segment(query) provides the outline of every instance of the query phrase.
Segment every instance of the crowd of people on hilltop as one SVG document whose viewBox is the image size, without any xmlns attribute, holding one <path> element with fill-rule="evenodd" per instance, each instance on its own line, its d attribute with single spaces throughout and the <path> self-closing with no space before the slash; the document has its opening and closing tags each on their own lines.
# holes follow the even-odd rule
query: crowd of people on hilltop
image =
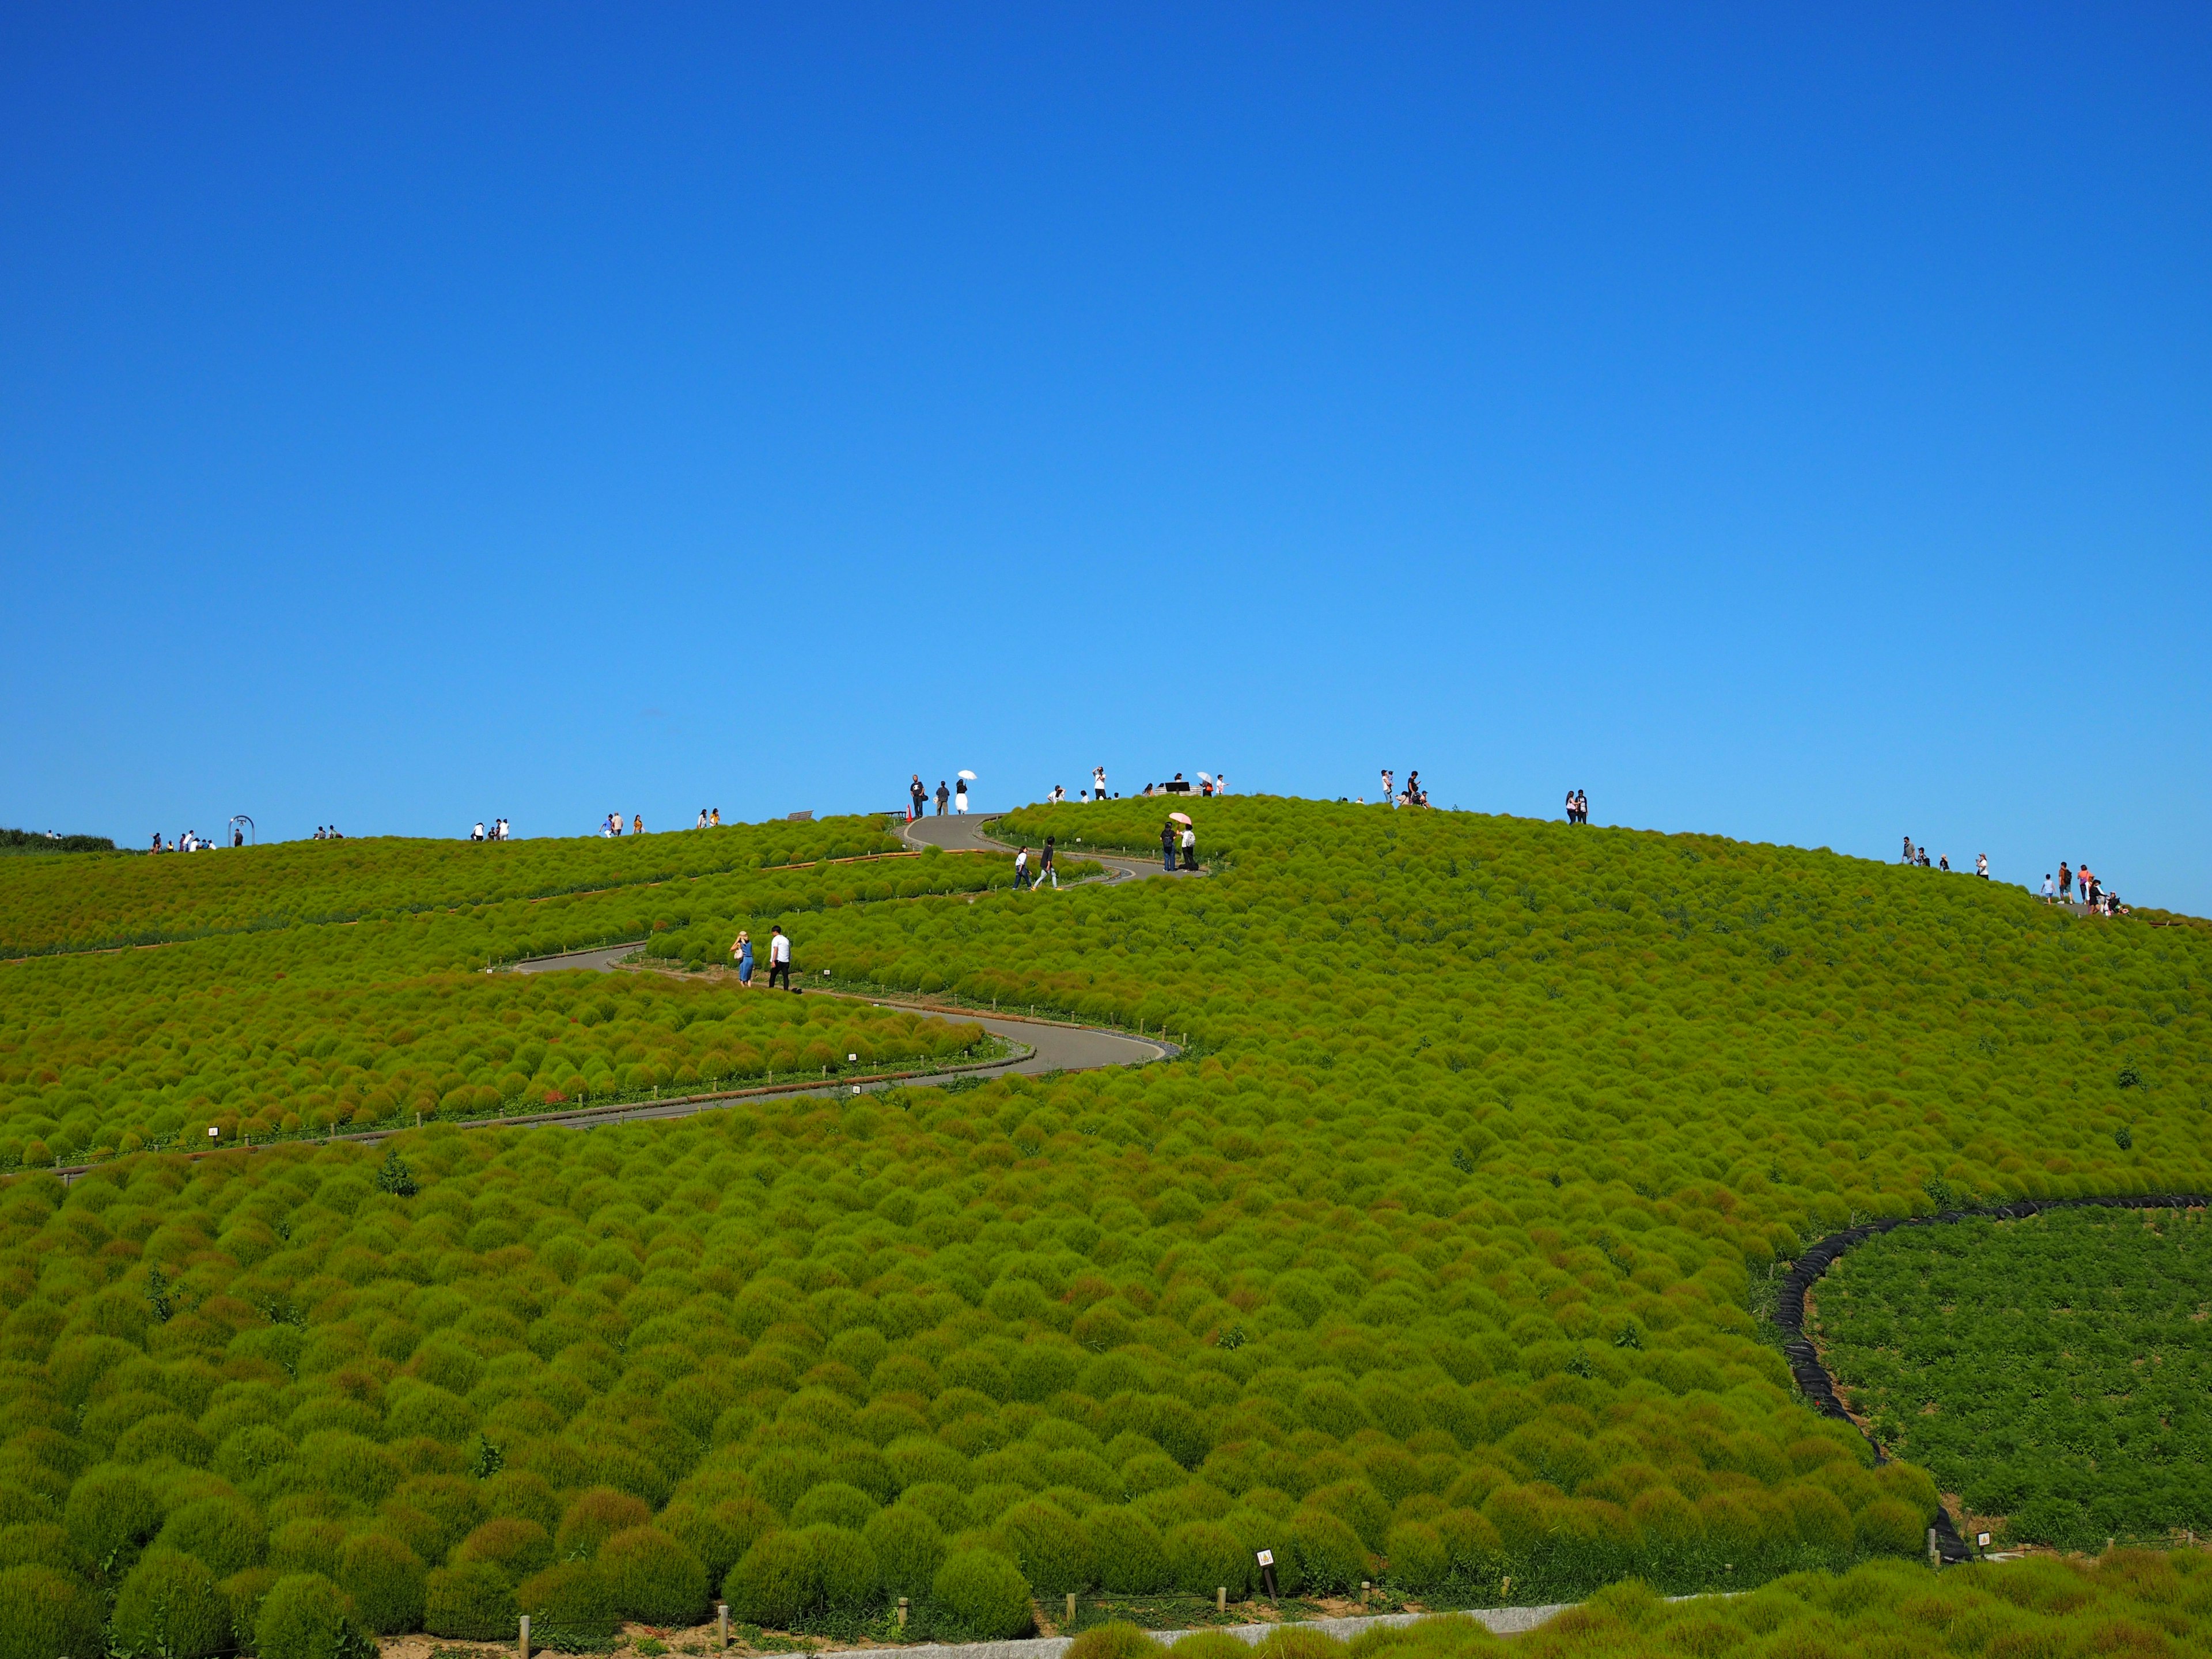
<svg viewBox="0 0 2212 1659">
<path fill-rule="evenodd" d="M 483 821 L 477 821 L 470 837 L 472 842 L 504 842 L 510 839 L 509 822 L 503 817 L 495 817 L 488 829 Z"/>
<path fill-rule="evenodd" d="M 941 778 L 934 793 L 935 816 L 946 817 L 949 805 L 956 815 L 965 815 L 968 810 L 968 778 L 963 774 L 956 784 L 950 785 Z M 909 790 L 911 806 L 910 817 L 916 821 L 926 816 L 932 798 L 920 774 L 911 774 Z"/>
<path fill-rule="evenodd" d="M 611 812 L 601 824 L 599 832 L 604 838 L 618 838 L 626 832 L 622 816 L 619 812 Z M 640 835 L 645 832 L 641 813 L 635 816 L 627 833 Z"/>
<path fill-rule="evenodd" d="M 2045 902 L 2081 907 L 2088 914 L 2110 916 L 2130 914 L 2128 907 L 2121 903 L 2117 894 L 2106 887 L 2083 861 L 2077 871 L 2062 860 L 2055 878 L 2046 872 L 2039 893 Z M 1900 862 L 1908 866 L 1934 869 L 1948 872 L 1953 870 L 1947 855 L 1937 855 L 1932 861 L 1925 845 L 1916 845 L 1909 835 L 1903 838 Z M 1991 877 L 1987 854 L 1976 854 L 1972 873 L 1984 880 Z"/>
<path fill-rule="evenodd" d="M 154 854 L 193 852 L 215 849 L 221 844 L 199 836 L 194 831 L 187 829 L 166 844 L 160 832 L 154 833 L 149 851 Z"/>
<path fill-rule="evenodd" d="M 721 826 L 721 821 L 719 807 L 700 809 L 695 829 L 707 829 Z"/>
<path fill-rule="evenodd" d="M 1381 769 L 1381 802 L 1395 808 L 1426 807 L 1430 805 L 1429 794 L 1420 783 L 1418 769 L 1408 770 L 1404 788 L 1397 789 L 1395 773 L 1391 768 Z M 1356 804 L 1365 804 L 1362 796 Z"/>
<path fill-rule="evenodd" d="M 2071 869 L 2063 860 L 2058 868 L 2055 891 L 2051 875 L 2045 873 L 2041 894 L 2046 904 L 2056 902 L 2085 907 L 2087 914 L 2108 916 L 2130 915 L 2130 908 L 2122 902 L 2116 892 L 2106 887 L 2084 860 L 2077 869 Z"/>
</svg>

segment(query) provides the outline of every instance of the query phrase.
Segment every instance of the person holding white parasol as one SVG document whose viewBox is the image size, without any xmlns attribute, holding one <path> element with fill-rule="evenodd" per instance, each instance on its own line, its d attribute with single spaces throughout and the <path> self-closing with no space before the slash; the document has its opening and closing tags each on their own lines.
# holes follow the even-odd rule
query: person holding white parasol
<svg viewBox="0 0 2212 1659">
<path fill-rule="evenodd" d="M 964 815 L 968 812 L 969 785 L 976 776 L 972 771 L 963 769 L 958 772 L 954 800 L 955 815 Z"/>
</svg>

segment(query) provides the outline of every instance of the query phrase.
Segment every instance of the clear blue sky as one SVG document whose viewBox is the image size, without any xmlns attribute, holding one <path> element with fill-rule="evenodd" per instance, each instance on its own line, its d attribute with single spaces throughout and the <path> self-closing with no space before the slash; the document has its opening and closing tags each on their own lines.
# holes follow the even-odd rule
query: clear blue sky
<svg viewBox="0 0 2212 1659">
<path fill-rule="evenodd" d="M 1437 803 L 1542 815 L 1579 784 L 1598 819 L 1894 855 L 1902 835 L 2021 881 L 2085 856 L 2132 899 L 2212 913 L 2207 725 L 2212 496 L 2212 9 L 2173 7 L 785 7 L 377 6 L 345 9 L 14 6 L 0 17 L 0 823 L 145 840 L 249 811 L 270 836 L 452 833 L 502 812 L 522 835 L 585 832 L 614 808 L 649 824 L 895 805 L 908 773 L 979 772 L 979 804 L 1010 804 L 1107 765 L 1115 788 L 1204 767 L 1244 790 L 1372 796 L 1378 767 L 1419 768 Z"/>
</svg>

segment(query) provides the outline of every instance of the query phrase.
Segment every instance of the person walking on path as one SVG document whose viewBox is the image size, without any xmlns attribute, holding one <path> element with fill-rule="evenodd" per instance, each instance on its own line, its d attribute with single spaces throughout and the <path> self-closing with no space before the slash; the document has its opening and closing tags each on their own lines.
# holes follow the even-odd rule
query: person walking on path
<svg viewBox="0 0 2212 1659">
<path fill-rule="evenodd" d="M 2073 873 L 2065 861 L 2062 860 L 2058 872 L 2058 894 L 2061 903 L 2071 904 L 2072 899 Z"/>
<path fill-rule="evenodd" d="M 754 959 L 752 947 L 748 933 L 741 930 L 731 948 L 741 986 L 749 989 L 754 969 Z"/>
<path fill-rule="evenodd" d="M 1015 888 L 1017 891 L 1025 890 L 1029 885 L 1029 850 L 1025 843 L 1018 850 L 1014 864 Z"/>
<path fill-rule="evenodd" d="M 2041 890 L 2041 896 L 2044 902 L 2048 906 L 2053 903 L 2056 896 L 2052 877 L 2047 872 Z"/>
<path fill-rule="evenodd" d="M 1164 868 L 1168 873 L 1176 871 L 1176 825 L 1170 820 L 1164 823 L 1160 836 L 1164 856 Z"/>
<path fill-rule="evenodd" d="M 955 815 L 966 815 L 968 809 L 968 793 L 967 781 L 963 778 L 958 781 L 954 799 Z"/>
<path fill-rule="evenodd" d="M 1197 867 L 1194 827 L 1185 825 L 1181 831 L 1181 847 L 1183 869 L 1187 872 L 1194 872 Z"/>
<path fill-rule="evenodd" d="M 769 945 L 769 988 L 773 991 L 780 976 L 786 990 L 796 992 L 791 982 L 791 942 L 788 935 L 785 934 L 779 925 L 772 925 Z"/>
<path fill-rule="evenodd" d="M 1391 769 L 1382 769 L 1381 772 L 1382 793 L 1381 798 L 1383 803 L 1394 807 L 1397 805 L 1395 792 L 1395 778 Z"/>
<path fill-rule="evenodd" d="M 911 776 L 910 794 L 912 804 L 912 819 L 918 820 L 924 816 L 927 799 L 927 790 L 917 774 Z"/>
<path fill-rule="evenodd" d="M 1578 788 L 1577 792 L 1577 811 L 1578 823 L 1587 826 L 1589 821 L 1589 809 L 1586 792 Z"/>
<path fill-rule="evenodd" d="M 1055 847 L 1054 837 L 1048 834 L 1043 844 L 1036 884 L 1041 887 L 1048 878 L 1054 891 L 1059 891 L 1055 864 Z"/>
<path fill-rule="evenodd" d="M 942 817 L 946 815 L 948 803 L 950 797 L 946 783 L 941 779 L 935 793 L 936 816 Z"/>
<path fill-rule="evenodd" d="M 1107 799 L 1106 789 L 1106 770 L 1103 766 L 1094 767 L 1092 777 L 1094 801 L 1102 802 Z"/>
<path fill-rule="evenodd" d="M 1983 879 L 1989 879 L 1989 866 L 1986 854 L 1978 854 L 1976 863 L 1976 874 Z"/>
<path fill-rule="evenodd" d="M 641 813 L 635 817 L 633 824 L 633 833 L 641 835 L 643 830 Z"/>
</svg>

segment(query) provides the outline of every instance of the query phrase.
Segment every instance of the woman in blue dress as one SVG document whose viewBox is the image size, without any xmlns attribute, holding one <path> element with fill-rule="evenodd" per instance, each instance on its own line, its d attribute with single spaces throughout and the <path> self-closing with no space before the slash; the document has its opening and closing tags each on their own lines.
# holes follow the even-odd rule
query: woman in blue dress
<svg viewBox="0 0 2212 1659">
<path fill-rule="evenodd" d="M 732 951 L 737 960 L 737 970 L 741 984 L 749 989 L 753 970 L 753 952 L 748 933 L 741 931 L 732 947 Z"/>
</svg>

